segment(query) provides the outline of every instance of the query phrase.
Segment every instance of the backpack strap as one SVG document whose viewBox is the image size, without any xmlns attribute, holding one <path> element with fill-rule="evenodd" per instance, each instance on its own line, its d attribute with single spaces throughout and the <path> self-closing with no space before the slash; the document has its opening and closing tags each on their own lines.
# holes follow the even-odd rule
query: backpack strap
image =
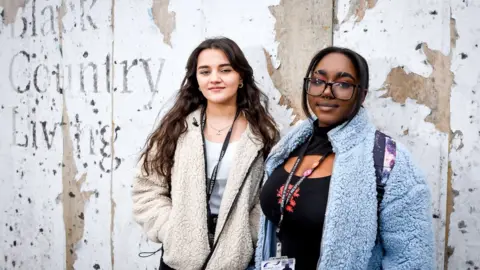
<svg viewBox="0 0 480 270">
<path fill-rule="evenodd" d="M 377 241 L 379 240 L 380 220 L 380 209 L 383 198 L 385 191 L 385 186 L 388 179 L 391 171 L 395 165 L 396 153 L 396 142 L 392 138 L 381 132 L 377 130 L 375 134 L 375 142 L 373 152 L 374 163 L 376 178 L 377 202 L 377 219 L 378 223 L 377 228 L 378 231 L 377 236 Z"/>
</svg>

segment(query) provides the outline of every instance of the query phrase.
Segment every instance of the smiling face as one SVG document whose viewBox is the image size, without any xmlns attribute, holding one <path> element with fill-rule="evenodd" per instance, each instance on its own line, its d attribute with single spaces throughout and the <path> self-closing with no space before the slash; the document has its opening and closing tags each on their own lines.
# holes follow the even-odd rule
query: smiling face
<svg viewBox="0 0 480 270">
<path fill-rule="evenodd" d="M 210 102 L 221 104 L 236 104 L 237 92 L 242 80 L 239 73 L 233 69 L 227 57 L 224 52 L 218 49 L 205 49 L 199 54 L 197 63 L 196 76 L 200 90 L 206 99 Z"/>
<path fill-rule="evenodd" d="M 322 58 L 313 71 L 311 75 L 311 81 L 309 85 L 307 98 L 309 106 L 318 119 L 320 126 L 331 126 L 345 121 L 351 114 L 354 108 L 356 100 L 355 87 L 351 88 L 348 87 L 357 84 L 357 73 L 352 63 L 348 57 L 340 53 L 330 53 Z M 324 82 L 337 84 L 329 85 L 325 86 Z M 335 96 L 332 90 L 333 86 L 335 89 Z"/>
</svg>

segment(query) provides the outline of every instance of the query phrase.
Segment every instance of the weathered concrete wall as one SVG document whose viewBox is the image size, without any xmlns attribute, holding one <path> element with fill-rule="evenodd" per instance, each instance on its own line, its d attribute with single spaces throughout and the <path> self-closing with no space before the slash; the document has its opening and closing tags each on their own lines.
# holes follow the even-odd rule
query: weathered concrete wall
<svg viewBox="0 0 480 270">
<path fill-rule="evenodd" d="M 480 168 L 479 164 L 480 156 L 479 142 L 480 130 L 479 114 L 480 110 L 480 17 L 480 1 L 452 1 L 450 6 L 452 19 L 456 21 L 457 36 L 456 47 L 452 48 L 450 69 L 454 76 L 454 84 L 451 90 L 451 98 L 450 105 L 451 111 L 450 134 L 451 138 L 450 159 L 450 172 L 449 194 L 451 198 L 451 213 L 448 231 L 448 269 L 480 269 Z"/>
<path fill-rule="evenodd" d="M 432 190 L 437 249 L 437 259 L 438 269 L 472 269 L 480 268 L 480 233 L 478 189 L 479 185 L 475 177 L 480 171 L 476 158 L 480 154 L 477 141 L 479 126 L 475 119 L 479 106 L 476 91 L 480 86 L 478 62 L 480 52 L 477 46 L 480 42 L 479 1 L 449 1 L 445 0 L 427 1 L 337 0 L 336 5 L 336 22 L 333 44 L 354 49 L 366 57 L 370 65 L 371 81 L 367 104 L 372 118 L 379 127 L 407 145 L 425 173 Z"/>
<path fill-rule="evenodd" d="M 270 0 L 265 1 L 137 0 L 0 0 L 0 125 L 8 130 L 0 134 L 0 232 L 3 237 L 0 246 L 0 269 L 155 269 L 159 256 L 143 259 L 137 256 L 138 252 L 155 250 L 159 246 L 148 241 L 132 219 L 130 192 L 136 158 L 147 136 L 179 86 L 188 54 L 205 37 L 224 35 L 236 40 L 244 50 L 254 70 L 257 81 L 270 98 L 270 109 L 284 132 L 302 116 L 300 101 L 302 79 L 311 56 L 320 49 L 331 44 L 351 47 L 366 56 L 371 66 L 371 88 L 367 103 L 373 120 L 382 128 L 409 147 L 425 172 L 432 188 L 439 269 L 448 264 L 450 270 L 480 267 L 479 184 L 474 181 L 479 172 L 476 160 L 480 154 L 476 141 L 480 128 L 477 118 L 480 70 L 479 65 L 480 24 L 476 20 L 480 12 L 479 2 L 465 1 L 309 0 L 302 1 Z"/>
<path fill-rule="evenodd" d="M 159 245 L 148 242 L 138 226 L 132 221 L 130 191 L 136 159 L 160 112 L 166 107 L 180 85 L 188 55 L 195 46 L 206 37 L 225 35 L 236 40 L 243 49 L 255 70 L 256 79 L 271 100 L 270 109 L 283 129 L 289 127 L 295 117 L 285 98 L 276 88 L 270 76 L 285 61 L 294 62 L 292 56 L 277 54 L 279 44 L 276 39 L 275 18 L 269 8 L 278 7 L 279 1 L 157 1 L 41 0 L 9 1 L 1 0 L 0 5 L 0 88 L 2 92 L 0 115 L 1 124 L 9 131 L 2 133 L 0 140 L 0 161 L 2 172 L 0 176 L 0 201 L 1 219 L 0 269 L 154 269 L 158 262 L 158 256 L 142 259 L 137 256 L 140 251 L 154 251 Z M 326 32 L 323 36 L 313 35 L 318 41 L 324 36 L 330 38 L 322 43 L 330 44 L 331 33 Z M 283 79 L 283 83 L 293 83 Z"/>
</svg>

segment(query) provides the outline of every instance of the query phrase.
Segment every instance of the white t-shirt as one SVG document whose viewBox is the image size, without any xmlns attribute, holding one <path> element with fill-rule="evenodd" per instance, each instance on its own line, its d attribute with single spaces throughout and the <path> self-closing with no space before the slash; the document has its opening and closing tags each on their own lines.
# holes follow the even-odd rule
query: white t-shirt
<svg viewBox="0 0 480 270">
<path fill-rule="evenodd" d="M 218 215 L 221 201 L 224 192 L 230 169 L 232 167 L 234 156 L 237 146 L 237 142 L 230 142 L 224 156 L 218 168 L 216 181 L 209 202 L 212 215 L 213 214 Z M 205 140 L 206 151 L 207 161 L 207 175 L 209 179 L 212 174 L 213 170 L 218 161 L 223 144 L 224 143 L 218 143 L 212 142 Z"/>
</svg>

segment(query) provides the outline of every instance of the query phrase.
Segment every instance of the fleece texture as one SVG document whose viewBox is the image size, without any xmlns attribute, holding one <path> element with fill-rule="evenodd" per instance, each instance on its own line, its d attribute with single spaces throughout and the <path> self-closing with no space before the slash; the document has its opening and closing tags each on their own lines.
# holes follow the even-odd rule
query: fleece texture
<svg viewBox="0 0 480 270">
<path fill-rule="evenodd" d="M 407 150 L 403 145 L 397 142 L 397 153 L 395 165 L 386 183 L 384 196 L 380 209 L 380 242 L 376 242 L 377 234 L 377 214 L 376 181 L 373 157 L 373 151 L 376 128 L 370 123 L 366 110 L 362 108 L 351 122 L 335 128 L 328 133 L 335 155 L 320 253 L 317 269 L 435 269 L 434 246 L 430 190 Z M 300 124 L 285 136 L 273 149 L 266 161 L 266 172 L 265 181 L 275 168 L 284 163 L 292 151 L 307 140 L 312 133 L 312 121 L 308 120 Z M 256 269 L 260 269 L 260 262 L 275 255 L 275 226 L 262 215 L 256 253 Z"/>
<path fill-rule="evenodd" d="M 174 158 L 174 165 L 172 170 L 171 193 L 168 192 L 168 185 L 164 178 L 157 175 L 146 176 L 139 163 L 137 176 L 133 184 L 133 212 L 134 218 L 142 227 L 151 241 L 163 243 L 164 251 L 163 258 L 166 264 L 175 269 L 189 269 L 193 270 L 201 268 L 210 251 L 208 240 L 206 201 L 206 185 L 201 128 L 193 123 L 200 120 L 200 111 L 196 111 L 187 117 L 187 131 L 179 138 Z M 217 247 L 206 269 L 245 269 L 253 257 L 254 246 L 256 242 L 260 215 L 259 196 L 260 183 L 263 176 L 264 164 L 263 158 L 257 156 L 263 147 L 261 142 L 255 137 L 248 125 L 238 143 L 238 147 L 233 161 L 235 165 L 231 167 L 220 207 L 215 236 L 215 240 L 219 239 Z M 226 216 L 238 191 L 240 192 L 238 200 L 228 220 Z M 240 188 L 250 166 L 251 170 L 242 189 Z M 225 224 L 223 234 L 218 238 L 219 230 Z"/>
</svg>

